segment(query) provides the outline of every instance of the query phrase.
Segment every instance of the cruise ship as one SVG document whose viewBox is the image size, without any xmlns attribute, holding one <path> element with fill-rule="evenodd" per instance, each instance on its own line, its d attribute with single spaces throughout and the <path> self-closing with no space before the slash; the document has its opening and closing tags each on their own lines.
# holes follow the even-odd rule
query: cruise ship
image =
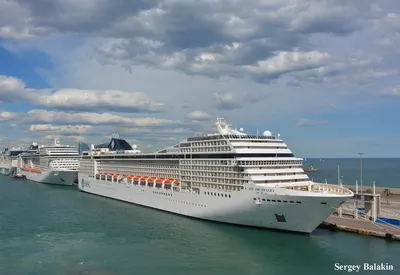
<svg viewBox="0 0 400 275">
<path fill-rule="evenodd" d="M 61 145 L 59 140 L 55 139 L 53 145 L 38 145 L 37 143 L 33 143 L 25 152 L 19 155 L 18 160 L 18 166 L 22 174 L 26 176 L 27 179 L 38 182 L 43 183 L 63 185 L 73 185 L 77 179 L 80 163 L 80 155 L 75 146 L 67 145 Z"/>
<path fill-rule="evenodd" d="M 113 136 L 107 148 L 96 149 L 92 144 L 82 155 L 78 186 L 81 191 L 195 218 L 233 224 L 307 233 L 311 233 L 317 227 L 346 200 L 353 196 L 352 191 L 341 186 L 312 182 L 302 168 L 302 158 L 295 157 L 283 140 L 266 130 L 261 136 L 245 134 L 242 128 L 238 131 L 221 118 L 217 118 L 214 128 L 216 133 L 188 138 L 171 147 L 152 153 L 141 153 L 135 145 L 131 146 L 117 134 Z"/>
<path fill-rule="evenodd" d="M 18 155 L 25 151 L 22 147 L 12 147 L 10 150 L 6 147 L 0 154 L 0 173 L 6 175 L 12 173 L 13 168 L 17 168 L 17 161 Z"/>
</svg>

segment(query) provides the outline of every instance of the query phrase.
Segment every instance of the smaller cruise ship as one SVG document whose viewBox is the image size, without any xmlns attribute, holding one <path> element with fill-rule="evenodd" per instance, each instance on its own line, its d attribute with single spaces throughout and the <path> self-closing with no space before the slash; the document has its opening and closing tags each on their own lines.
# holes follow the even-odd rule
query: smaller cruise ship
<svg viewBox="0 0 400 275">
<path fill-rule="evenodd" d="M 0 174 L 8 175 L 13 172 L 14 167 L 14 171 L 17 166 L 17 161 L 18 155 L 25 151 L 22 147 L 12 147 L 10 150 L 6 147 L 0 154 Z"/>
<path fill-rule="evenodd" d="M 59 140 L 55 139 L 53 145 L 38 145 L 37 143 L 33 143 L 25 152 L 19 155 L 18 160 L 18 166 L 20 169 L 22 174 L 26 176 L 27 179 L 42 183 L 64 185 L 73 185 L 77 178 L 80 165 L 80 155 L 75 146 L 69 145 L 61 145 Z"/>
</svg>

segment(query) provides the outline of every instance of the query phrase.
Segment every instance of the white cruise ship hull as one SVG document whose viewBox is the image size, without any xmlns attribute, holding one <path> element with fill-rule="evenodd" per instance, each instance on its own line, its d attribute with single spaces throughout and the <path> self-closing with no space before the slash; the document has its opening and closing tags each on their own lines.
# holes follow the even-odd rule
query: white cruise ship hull
<svg viewBox="0 0 400 275">
<path fill-rule="evenodd" d="M 70 186 L 73 185 L 75 180 L 76 180 L 78 173 L 78 171 L 72 170 L 54 170 L 50 168 L 46 171 L 44 171 L 40 173 L 38 172 L 22 170 L 21 168 L 21 173 L 26 176 L 27 179 L 33 181 L 41 183 L 60 185 L 66 185 Z"/>
<path fill-rule="evenodd" d="M 201 193 L 194 193 L 176 192 L 163 189 L 120 183 L 112 182 L 90 178 L 86 174 L 79 173 L 79 189 L 85 192 L 157 209 L 187 216 L 214 221 L 240 225 L 250 226 L 307 233 L 311 233 L 348 197 L 344 196 L 323 197 L 314 195 L 308 196 L 294 196 L 270 194 L 256 195 L 261 199 L 265 200 L 258 204 L 254 200 L 254 192 L 241 191 L 241 192 L 200 188 Z M 267 199 L 281 200 L 283 202 L 267 202 Z M 285 221 L 279 221 L 276 215 L 284 217 Z"/>
</svg>

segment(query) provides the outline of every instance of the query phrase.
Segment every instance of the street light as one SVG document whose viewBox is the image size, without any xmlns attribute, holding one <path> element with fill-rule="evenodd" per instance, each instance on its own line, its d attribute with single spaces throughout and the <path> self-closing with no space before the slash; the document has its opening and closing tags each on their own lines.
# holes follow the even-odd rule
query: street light
<svg viewBox="0 0 400 275">
<path fill-rule="evenodd" d="M 362 190 L 363 192 L 362 185 L 362 170 L 363 172 L 362 167 L 362 158 L 364 154 L 365 153 L 358 153 L 360 156 L 360 195 L 362 195 Z"/>
</svg>

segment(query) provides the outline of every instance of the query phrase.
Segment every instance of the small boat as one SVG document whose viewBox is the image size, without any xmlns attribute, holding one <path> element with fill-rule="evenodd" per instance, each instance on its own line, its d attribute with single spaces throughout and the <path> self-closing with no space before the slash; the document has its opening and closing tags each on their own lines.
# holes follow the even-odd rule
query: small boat
<svg viewBox="0 0 400 275">
<path fill-rule="evenodd" d="M 305 168 L 304 171 L 307 172 L 317 172 L 321 169 L 315 168 L 314 168 L 312 164 L 308 167 L 310 168 Z"/>
<path fill-rule="evenodd" d="M 11 174 L 10 177 L 11 179 L 16 180 L 26 180 L 26 176 L 18 173 L 19 174 Z"/>
</svg>

